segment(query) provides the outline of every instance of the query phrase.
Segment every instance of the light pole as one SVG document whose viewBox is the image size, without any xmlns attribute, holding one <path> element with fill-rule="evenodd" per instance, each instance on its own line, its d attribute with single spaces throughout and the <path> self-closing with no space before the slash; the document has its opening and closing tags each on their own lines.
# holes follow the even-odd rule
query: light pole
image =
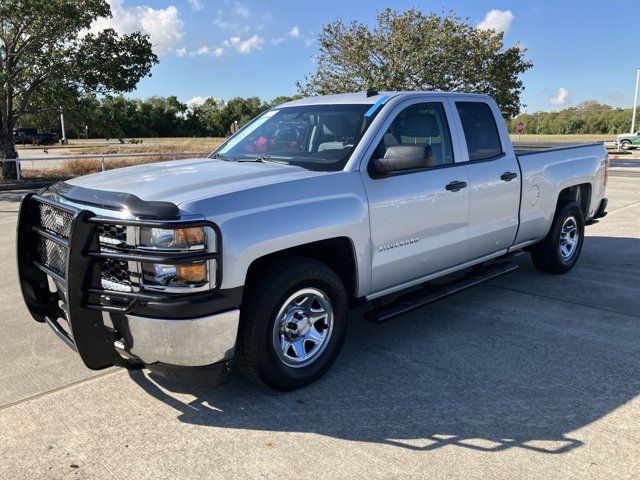
<svg viewBox="0 0 640 480">
<path fill-rule="evenodd" d="M 62 138 L 60 143 L 65 144 L 69 143 L 67 141 L 65 129 L 64 119 L 63 110 L 61 106 L 60 109 L 60 118 L 61 124 Z"/>
<path fill-rule="evenodd" d="M 635 134 L 635 125 L 636 113 L 638 98 L 638 92 L 640 80 L 640 68 L 637 68 L 636 86 L 635 91 L 634 101 L 633 108 L 633 112 L 631 128 L 631 134 Z"/>
</svg>

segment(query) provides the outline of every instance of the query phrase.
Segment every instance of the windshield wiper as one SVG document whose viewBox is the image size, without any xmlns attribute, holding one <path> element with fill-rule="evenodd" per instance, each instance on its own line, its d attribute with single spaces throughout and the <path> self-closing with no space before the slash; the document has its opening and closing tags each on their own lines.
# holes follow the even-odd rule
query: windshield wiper
<svg viewBox="0 0 640 480">
<path fill-rule="evenodd" d="M 232 157 L 221 155 L 223 154 L 217 153 L 212 155 L 211 154 L 210 158 L 214 158 L 223 160 L 224 161 L 236 161 L 236 159 Z"/>
<path fill-rule="evenodd" d="M 285 165 L 289 165 L 289 162 L 282 160 L 275 160 L 268 156 L 259 156 L 255 157 L 242 157 L 237 159 L 238 162 L 252 162 L 263 163 L 267 162 L 281 164 Z"/>
</svg>

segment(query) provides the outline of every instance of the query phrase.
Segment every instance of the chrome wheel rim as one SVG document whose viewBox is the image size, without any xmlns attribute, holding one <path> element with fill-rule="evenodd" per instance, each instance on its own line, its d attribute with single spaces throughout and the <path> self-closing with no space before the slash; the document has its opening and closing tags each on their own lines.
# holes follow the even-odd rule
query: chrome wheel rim
<svg viewBox="0 0 640 480">
<path fill-rule="evenodd" d="M 319 358 L 326 348 L 332 335 L 334 318 L 332 305 L 327 295 L 319 289 L 313 288 L 304 288 L 296 292 L 286 299 L 276 315 L 273 330 L 273 343 L 276 354 L 282 363 L 289 367 L 296 368 L 301 368 L 309 365 Z"/>
<path fill-rule="evenodd" d="M 580 240 L 578 228 L 578 223 L 575 217 L 571 216 L 566 218 L 562 225 L 560 233 L 560 253 L 563 261 L 567 261 L 572 258 L 577 250 Z"/>
</svg>

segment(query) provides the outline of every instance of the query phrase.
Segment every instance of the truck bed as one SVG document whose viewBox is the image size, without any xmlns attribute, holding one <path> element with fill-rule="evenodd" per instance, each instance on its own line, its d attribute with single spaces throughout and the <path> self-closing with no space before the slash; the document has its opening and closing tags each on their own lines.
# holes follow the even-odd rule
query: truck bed
<svg viewBox="0 0 640 480">
<path fill-rule="evenodd" d="M 605 188 L 604 183 L 606 151 L 602 142 L 597 143 L 569 144 L 537 144 L 525 146 L 521 144 L 514 147 L 520 165 L 522 177 L 522 189 L 520 219 L 520 228 L 517 235 L 516 244 L 535 239 L 543 232 L 548 232 L 556 209 L 557 200 L 562 190 L 575 185 L 587 185 L 584 201 L 585 219 L 594 215 L 604 195 Z"/>
<path fill-rule="evenodd" d="M 604 144 L 604 142 L 588 142 L 582 143 L 560 142 L 542 142 L 538 143 L 514 142 L 513 144 L 514 150 L 517 156 L 521 156 L 550 151 L 556 151 L 590 147 L 596 145 Z"/>
</svg>

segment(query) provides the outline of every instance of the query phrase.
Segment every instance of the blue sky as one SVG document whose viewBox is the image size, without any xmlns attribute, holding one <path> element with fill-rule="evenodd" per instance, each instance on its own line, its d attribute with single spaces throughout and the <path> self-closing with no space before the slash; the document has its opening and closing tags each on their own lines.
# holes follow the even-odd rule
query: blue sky
<svg viewBox="0 0 640 480">
<path fill-rule="evenodd" d="M 442 2 L 359 0 L 286 1 L 218 0 L 110 0 L 114 18 L 100 21 L 94 28 L 111 26 L 122 32 L 140 29 L 150 34 L 161 62 L 152 71 L 152 77 L 142 80 L 133 96 L 142 98 L 154 95 L 176 95 L 184 101 L 200 99 L 209 96 L 226 100 L 235 96 L 258 96 L 266 100 L 295 93 L 295 82 L 315 69 L 312 57 L 318 48 L 314 37 L 323 25 L 336 19 L 357 20 L 372 25 L 376 11 L 390 5 L 400 11 L 415 5 L 425 10 L 453 9 L 459 16 L 468 17 L 472 25 L 491 26 L 505 31 L 505 41 L 508 46 L 518 42 L 528 49 L 527 56 L 535 66 L 523 76 L 525 90 L 522 99 L 527 111 L 556 110 L 587 100 L 595 100 L 615 106 L 632 106 L 636 67 L 640 67 L 640 57 L 636 34 L 639 9 L 630 1 L 478 1 L 466 0 Z"/>
</svg>

